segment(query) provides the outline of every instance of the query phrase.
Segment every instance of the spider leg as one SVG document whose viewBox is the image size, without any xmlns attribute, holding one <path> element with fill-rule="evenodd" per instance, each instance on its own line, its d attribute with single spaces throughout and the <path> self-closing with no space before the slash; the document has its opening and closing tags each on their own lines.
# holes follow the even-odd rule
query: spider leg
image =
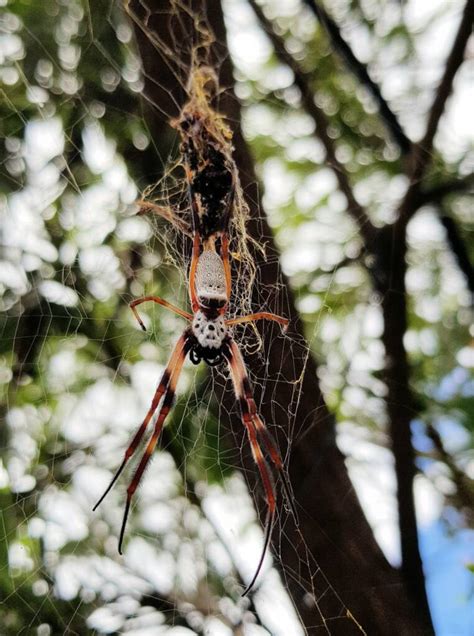
<svg viewBox="0 0 474 636">
<path fill-rule="evenodd" d="M 140 199 L 135 202 L 140 208 L 137 214 L 139 215 L 143 215 L 150 212 L 164 218 L 178 229 L 184 234 L 188 236 L 192 235 L 188 224 L 182 220 L 173 213 L 172 209 L 164 206 L 160 206 L 156 204 L 142 199 Z"/>
<path fill-rule="evenodd" d="M 226 232 L 222 234 L 221 241 L 221 256 L 223 263 L 225 276 L 226 288 L 226 294 L 228 299 L 230 298 L 231 290 L 231 272 L 229 254 L 229 239 Z M 225 305 L 223 311 L 225 311 Z"/>
<path fill-rule="evenodd" d="M 173 378 L 178 370 L 178 376 L 187 352 L 188 337 L 186 331 L 178 340 L 172 353 L 156 390 L 150 407 L 145 418 L 135 434 L 130 444 L 125 452 L 124 458 L 122 462 L 104 493 L 93 507 L 94 512 L 108 494 L 121 474 L 127 463 L 136 450 L 154 413 L 156 410 L 163 395 L 169 388 Z"/>
<path fill-rule="evenodd" d="M 255 407 L 255 413 L 253 419 L 257 432 L 261 436 L 264 445 L 271 458 L 273 463 L 278 471 L 279 476 L 281 481 L 286 501 L 295 522 L 296 526 L 299 526 L 299 520 L 292 495 L 290 485 L 287 478 L 281 456 L 273 436 L 268 429 L 261 418 L 256 412 L 256 406 L 253 397 L 247 397 L 251 413 Z"/>
<path fill-rule="evenodd" d="M 127 497 L 118 545 L 118 551 L 122 555 L 122 544 L 131 503 L 132 498 L 140 482 L 147 465 L 155 449 L 163 428 L 164 422 L 172 406 L 175 395 L 176 387 L 186 356 L 191 346 L 189 339 L 186 339 L 181 350 L 181 355 L 177 358 L 169 380 L 169 382 L 155 425 L 153 433 L 149 441 L 131 482 L 127 490 Z"/>
<path fill-rule="evenodd" d="M 286 332 L 289 324 L 289 320 L 285 318 L 272 313 L 266 312 L 257 312 L 259 313 L 252 314 L 231 319 L 225 321 L 226 325 L 230 326 L 247 322 L 259 320 L 263 319 L 277 322 L 283 326 L 283 332 Z"/>
<path fill-rule="evenodd" d="M 269 508 L 267 512 L 264 526 L 265 530 L 264 543 L 259 561 L 254 575 L 252 579 L 245 589 L 242 593 L 242 597 L 245 597 L 250 592 L 254 585 L 259 575 L 264 562 L 265 557 L 267 552 L 273 530 L 275 514 L 275 510 L 271 511 Z"/>
<path fill-rule="evenodd" d="M 135 307 L 145 302 L 151 301 L 163 306 L 188 320 L 192 320 L 193 316 L 187 312 L 184 311 L 165 300 L 159 297 L 153 296 L 147 296 L 135 300 L 130 303 L 130 307 L 135 317 L 139 323 L 144 332 L 146 328 L 137 311 Z"/>
<path fill-rule="evenodd" d="M 296 525 L 299 525 L 298 517 L 294 503 L 294 499 L 291 493 L 291 489 L 285 471 L 282 458 L 274 438 L 258 413 L 250 382 L 242 356 L 238 347 L 232 339 L 230 345 L 232 359 L 233 373 L 236 378 L 236 391 L 240 400 L 244 396 L 247 403 L 247 407 L 254 426 L 280 477 L 287 504 L 290 509 Z"/>
<path fill-rule="evenodd" d="M 192 232 L 193 242 L 192 255 L 189 276 L 189 292 L 193 314 L 199 309 L 199 307 L 195 282 L 196 271 L 199 258 L 201 245 L 199 211 L 195 195 L 191 184 L 192 182 L 192 172 L 187 162 L 185 168 L 188 187 L 188 196 L 190 203 L 192 215 Z"/>
<path fill-rule="evenodd" d="M 234 200 L 234 184 L 230 192 L 230 193 L 226 211 L 224 217 L 223 227 L 221 237 L 221 257 L 223 262 L 226 282 L 226 290 L 227 298 L 230 299 L 231 291 L 231 271 L 229 255 L 229 241 L 228 230 L 230 217 L 232 212 L 232 208 Z"/>
<path fill-rule="evenodd" d="M 242 594 L 242 596 L 246 596 L 253 587 L 260 573 L 269 545 L 273 528 L 276 509 L 276 498 L 274 485 L 272 476 L 257 439 L 256 430 L 247 408 L 243 406 L 243 402 L 241 400 L 241 408 L 242 418 L 249 439 L 254 460 L 257 465 L 264 488 L 267 505 L 267 511 L 264 528 L 265 528 L 264 542 L 261 554 L 256 570 L 252 579 Z"/>
<path fill-rule="evenodd" d="M 275 490 L 271 473 L 263 454 L 257 438 L 257 430 L 253 421 L 248 402 L 244 391 L 236 356 L 237 354 L 240 358 L 240 353 L 235 343 L 231 340 L 230 347 L 224 350 L 224 355 L 228 361 L 235 392 L 240 404 L 242 419 L 247 432 L 254 460 L 257 465 L 264 488 L 267 507 L 267 513 L 265 523 L 264 545 L 256 571 L 251 581 L 242 594 L 243 597 L 248 594 L 254 585 L 261 570 L 271 537 L 274 522 L 276 507 L 276 499 Z"/>
</svg>

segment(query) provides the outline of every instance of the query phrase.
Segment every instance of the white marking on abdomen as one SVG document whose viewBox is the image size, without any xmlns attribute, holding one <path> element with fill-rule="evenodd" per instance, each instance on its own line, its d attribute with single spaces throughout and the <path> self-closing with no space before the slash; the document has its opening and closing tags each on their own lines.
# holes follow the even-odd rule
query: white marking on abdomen
<svg viewBox="0 0 474 636">
<path fill-rule="evenodd" d="M 202 347 L 219 349 L 221 347 L 227 332 L 223 316 L 219 316 L 214 319 L 208 319 L 202 311 L 198 310 L 195 314 L 192 325 L 192 330 L 199 343 Z"/>
</svg>

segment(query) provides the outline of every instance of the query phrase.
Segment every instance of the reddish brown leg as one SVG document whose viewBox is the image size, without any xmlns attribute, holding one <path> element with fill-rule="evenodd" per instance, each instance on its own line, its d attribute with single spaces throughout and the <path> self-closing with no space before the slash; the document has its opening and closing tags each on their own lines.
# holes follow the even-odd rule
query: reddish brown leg
<svg viewBox="0 0 474 636">
<path fill-rule="evenodd" d="M 260 437 L 266 450 L 280 477 L 286 501 L 290 509 L 296 525 L 299 525 L 298 516 L 293 501 L 291 490 L 281 456 L 274 439 L 267 427 L 258 413 L 251 386 L 243 359 L 239 349 L 235 342 L 231 341 L 230 346 L 233 362 L 234 372 L 239 388 L 235 390 L 240 401 L 243 396 L 246 401 L 249 412 L 256 431 Z"/>
<path fill-rule="evenodd" d="M 161 206 L 139 198 L 135 203 L 141 207 L 137 215 L 143 215 L 150 212 L 164 218 L 178 229 L 184 234 L 188 236 L 192 235 L 188 224 L 183 221 L 173 213 L 172 209 L 167 207 Z"/>
<path fill-rule="evenodd" d="M 276 496 L 272 477 L 267 462 L 266 462 L 257 438 L 257 432 L 249 406 L 248 401 L 245 396 L 238 359 L 240 357 L 240 353 L 235 343 L 231 341 L 230 348 L 223 352 L 228 361 L 235 392 L 240 404 L 242 419 L 247 432 L 254 460 L 258 468 L 265 492 L 265 497 L 267 505 L 267 512 L 265 524 L 264 544 L 260 559 L 254 576 L 242 595 L 247 595 L 254 585 L 261 570 L 270 540 L 273 526 L 276 508 Z"/>
<path fill-rule="evenodd" d="M 230 299 L 231 291 L 231 272 L 229 256 L 229 241 L 227 233 L 223 233 L 221 239 L 221 257 L 223 262 L 225 275 L 226 285 L 226 291 L 227 299 Z"/>
<path fill-rule="evenodd" d="M 193 316 L 187 312 L 184 311 L 165 300 L 155 296 L 147 296 L 135 300 L 130 303 L 130 307 L 141 327 L 146 332 L 146 328 L 137 311 L 135 307 L 145 302 L 151 301 L 163 306 L 188 320 L 192 320 Z"/>
<path fill-rule="evenodd" d="M 263 565 L 270 541 L 273 528 L 276 506 L 276 501 L 275 490 L 272 477 L 267 463 L 263 455 L 256 435 L 256 431 L 249 413 L 241 404 L 241 408 L 242 418 L 250 441 L 253 458 L 257 465 L 264 488 L 267 505 L 267 513 L 264 528 L 265 528 L 263 549 L 254 576 L 242 594 L 242 596 L 246 596 L 254 586 Z"/>
<path fill-rule="evenodd" d="M 198 260 L 200 255 L 201 241 L 199 229 L 200 225 L 199 211 L 197 201 L 192 186 L 192 172 L 188 164 L 186 164 L 185 169 L 188 186 L 188 196 L 191 209 L 193 235 L 192 233 L 193 242 L 192 255 L 189 276 L 189 293 L 193 314 L 199 309 L 199 305 L 197 297 L 195 282 L 195 278 Z"/>
<path fill-rule="evenodd" d="M 277 322 L 282 325 L 284 333 L 286 331 L 289 324 L 289 320 L 275 314 L 267 312 L 257 312 L 259 313 L 252 314 L 231 319 L 225 321 L 226 325 L 230 326 L 247 322 L 261 320 L 268 320 Z"/>
<path fill-rule="evenodd" d="M 186 349 L 188 338 L 184 333 L 177 342 L 159 383 L 154 395 L 151 405 L 145 418 L 135 434 L 130 444 L 125 452 L 124 458 L 122 462 L 107 488 L 93 508 L 94 512 L 110 491 L 125 467 L 128 461 L 132 456 L 136 450 L 152 417 L 156 410 L 163 395 L 170 385 L 172 380 L 180 371 L 187 353 Z"/>
<path fill-rule="evenodd" d="M 199 308 L 196 289 L 195 280 L 197 265 L 199 259 L 200 253 L 200 235 L 196 230 L 193 237 L 193 247 L 192 256 L 189 274 L 189 294 L 193 313 L 195 313 Z"/>
<path fill-rule="evenodd" d="M 122 554 L 122 545 L 128 516 L 132 498 L 140 482 L 147 465 L 156 447 L 158 441 L 161 434 L 164 422 L 172 406 L 175 394 L 177 384 L 186 356 L 190 348 L 189 341 L 185 341 L 184 346 L 181 350 L 181 354 L 176 360 L 169 382 L 155 425 L 153 433 L 148 443 L 144 453 L 127 491 L 127 497 L 118 546 L 119 553 Z"/>
<path fill-rule="evenodd" d="M 299 526 L 299 518 L 294 503 L 290 487 L 284 467 L 281 456 L 276 445 L 274 438 L 260 417 L 256 412 L 256 406 L 253 397 L 247 397 L 248 403 L 257 432 L 260 436 L 266 449 L 270 456 L 273 463 L 278 471 L 279 476 L 281 480 L 286 502 L 292 514 L 296 526 Z"/>
</svg>

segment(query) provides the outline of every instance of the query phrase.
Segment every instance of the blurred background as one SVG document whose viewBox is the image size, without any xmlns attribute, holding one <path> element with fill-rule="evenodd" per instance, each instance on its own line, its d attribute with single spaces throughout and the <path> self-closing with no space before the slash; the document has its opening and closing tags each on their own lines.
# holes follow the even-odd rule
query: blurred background
<svg viewBox="0 0 474 636">
<path fill-rule="evenodd" d="M 1 140 L 0 189 L 1 422 L 0 435 L 0 621 L 2 634 L 271 634 L 434 633 L 443 636 L 468 636 L 474 632 L 473 454 L 474 410 L 472 299 L 474 294 L 472 189 L 473 145 L 473 42 L 465 32 L 474 3 L 460 0 L 406 1 L 338 0 L 327 4 L 312 0 L 222 1 L 225 29 L 218 8 L 180 3 L 59 0 L 2 0 L 0 47 Z M 236 91 L 229 123 L 238 131 L 235 143 L 244 189 L 257 213 L 253 238 L 269 249 L 270 263 L 279 268 L 273 285 L 257 274 L 253 309 L 272 304 L 297 326 L 285 340 L 274 327 L 262 326 L 263 349 L 250 328 L 239 332 L 267 423 L 284 444 L 302 528 L 290 530 L 282 501 L 272 549 L 251 599 L 239 596 L 254 574 L 261 550 L 261 488 L 236 420 L 225 372 L 186 365 L 178 389 L 178 399 L 129 517 L 123 558 L 116 552 L 125 494 L 132 471 L 127 471 L 98 511 L 92 512 L 147 408 L 183 321 L 160 307 L 142 308 L 148 332 L 142 333 L 127 305 L 133 298 L 154 293 L 186 309 L 186 244 L 177 243 L 165 220 L 137 215 L 136 199 L 159 182 L 160 203 L 180 185 L 179 176 L 163 177 L 179 156 L 178 140 L 166 122 L 176 114 L 164 62 L 167 40 L 158 37 L 153 17 L 177 39 L 176 57 L 191 46 L 171 31 L 181 11 L 215 32 L 221 66 L 233 64 L 234 87 L 228 79 L 221 90 Z M 374 598 L 402 580 L 408 601 L 398 611 L 423 615 L 419 632 L 386 628 L 362 620 L 346 580 L 331 571 L 331 558 L 308 545 L 320 531 L 337 546 L 349 536 L 378 578 L 370 586 Z M 316 466 L 325 449 L 308 444 L 311 422 L 334 438 L 339 470 L 351 480 L 333 488 L 338 504 L 324 503 L 332 487 L 302 466 L 298 448 L 307 445 Z M 300 537 L 292 563 L 283 537 Z M 304 497 L 318 497 L 320 513 L 311 513 Z M 239 160 L 244 143 L 250 149 L 253 167 Z M 357 549 L 339 550 L 349 569 Z M 324 579 L 303 584 L 305 567 Z M 175 83 L 185 96 L 185 71 L 181 68 Z M 316 388 L 313 394 L 299 382 L 305 373 Z M 149 61 L 145 39 L 161 54 Z M 360 534 L 351 508 L 370 532 Z M 168 101 L 149 91 L 149 84 L 161 89 Z M 306 474 L 308 494 L 299 489 Z M 159 114 L 163 127 L 150 123 Z"/>
</svg>

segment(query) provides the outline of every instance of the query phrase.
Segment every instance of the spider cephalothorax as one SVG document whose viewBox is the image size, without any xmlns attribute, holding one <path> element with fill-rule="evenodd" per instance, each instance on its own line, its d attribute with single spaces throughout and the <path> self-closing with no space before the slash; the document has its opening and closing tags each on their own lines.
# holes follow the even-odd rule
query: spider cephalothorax
<svg viewBox="0 0 474 636">
<path fill-rule="evenodd" d="M 258 413 L 243 359 L 231 332 L 231 325 L 263 319 L 276 321 L 286 329 L 289 320 L 274 314 L 262 312 L 231 319 L 226 317 L 231 293 L 231 277 L 228 230 L 229 218 L 234 200 L 232 170 L 228 167 L 229 155 L 219 152 L 217 140 L 206 137 L 206 129 L 194 116 L 182 122 L 183 147 L 192 221 L 193 248 L 189 274 L 189 291 L 192 313 L 185 311 L 158 297 L 148 296 L 133 301 L 130 306 L 141 327 L 146 329 L 135 307 L 144 302 L 152 301 L 170 309 L 190 322 L 178 340 L 158 386 L 147 414 L 128 447 L 121 465 L 94 509 L 101 503 L 138 447 L 157 410 L 153 432 L 127 491 L 127 499 L 119 541 L 120 553 L 131 501 L 161 434 L 165 419 L 171 409 L 181 369 L 188 354 L 194 364 L 204 361 L 211 367 L 227 362 L 236 397 L 240 406 L 242 419 L 263 484 L 267 506 L 267 515 L 264 548 L 255 575 L 245 590 L 244 595 L 251 589 L 259 573 L 270 539 L 276 508 L 276 496 L 271 472 L 264 456 L 265 452 L 280 476 L 288 503 L 296 517 L 281 457 L 273 438 Z M 208 150 L 197 155 L 196 145 L 202 149 L 207 140 Z M 193 136 L 201 134 L 200 143 L 194 144 Z"/>
<path fill-rule="evenodd" d="M 195 284 L 198 304 L 203 311 L 216 309 L 216 313 L 222 313 L 228 303 L 228 299 L 226 285 L 226 273 L 224 263 L 218 253 L 210 248 L 200 254 L 196 265 Z M 212 313 L 208 315 L 212 318 Z"/>
</svg>

